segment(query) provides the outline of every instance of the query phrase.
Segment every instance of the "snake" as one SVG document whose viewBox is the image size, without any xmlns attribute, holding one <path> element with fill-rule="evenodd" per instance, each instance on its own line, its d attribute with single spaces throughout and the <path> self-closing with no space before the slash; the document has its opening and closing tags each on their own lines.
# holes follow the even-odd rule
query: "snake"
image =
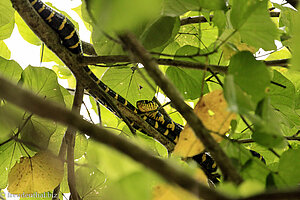
<svg viewBox="0 0 300 200">
<path fill-rule="evenodd" d="M 168 116 L 163 115 L 159 110 L 159 106 L 155 102 L 148 100 L 141 100 L 136 102 L 136 107 L 120 95 L 110 88 L 97 77 L 88 66 L 84 66 L 83 68 L 93 81 L 97 83 L 100 88 L 110 96 L 125 106 L 130 110 L 137 114 L 143 114 L 142 119 L 144 120 L 159 132 L 168 138 L 168 139 L 176 144 L 179 136 L 183 128 L 183 126 L 175 122 Z M 67 17 L 53 9 L 39 0 L 29 0 L 30 3 L 39 15 L 58 35 L 63 44 L 68 50 L 74 54 L 79 54 L 83 55 L 82 47 L 79 35 L 74 25 Z M 210 180 L 214 183 L 219 183 L 220 176 L 217 172 L 217 166 L 214 160 L 209 153 L 204 151 L 204 152 L 192 157 L 200 166 Z M 111 111 L 115 113 L 114 109 L 110 107 L 109 103 L 101 97 L 94 94 L 87 88 L 85 89 L 101 104 Z M 250 149 L 251 154 L 256 157 L 265 162 L 264 158 L 258 153 Z M 139 131 L 144 131 L 137 125 L 131 122 L 131 125 Z"/>
</svg>

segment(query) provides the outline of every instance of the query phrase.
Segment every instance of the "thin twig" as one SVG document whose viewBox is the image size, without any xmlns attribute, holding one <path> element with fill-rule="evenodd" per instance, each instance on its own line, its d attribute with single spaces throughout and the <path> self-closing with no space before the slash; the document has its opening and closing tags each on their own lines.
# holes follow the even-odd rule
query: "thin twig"
<svg viewBox="0 0 300 200">
<path fill-rule="evenodd" d="M 76 182 L 74 166 L 74 149 L 75 145 L 76 129 L 69 125 L 65 134 L 65 139 L 67 147 L 67 159 L 68 179 L 68 183 L 71 195 L 73 200 L 79 200 L 80 198 L 76 188 Z M 79 114 L 80 112 L 81 105 L 83 100 L 84 88 L 77 80 L 75 94 L 72 109 L 72 111 Z"/>
<path fill-rule="evenodd" d="M 183 18 L 179 21 L 181 22 L 181 26 L 192 24 L 199 23 L 203 23 L 208 22 L 206 18 L 203 16 L 194 16 L 192 17 Z M 270 17 L 279 17 L 280 13 L 281 12 L 270 12 Z M 210 15 L 210 21 L 214 20 L 213 19 L 213 15 Z"/>
</svg>

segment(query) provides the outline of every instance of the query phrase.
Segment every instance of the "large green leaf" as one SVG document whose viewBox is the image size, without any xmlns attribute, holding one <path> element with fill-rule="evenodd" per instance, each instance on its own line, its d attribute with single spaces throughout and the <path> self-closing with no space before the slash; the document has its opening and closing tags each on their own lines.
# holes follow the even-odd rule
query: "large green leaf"
<svg viewBox="0 0 300 200">
<path fill-rule="evenodd" d="M 89 143 L 87 152 L 86 156 L 88 163 L 94 166 L 98 167 L 98 169 L 105 173 L 106 176 L 111 180 L 117 180 L 134 172 L 140 170 L 142 166 L 134 162 L 133 160 L 121 153 L 104 145 L 95 142 L 90 140 Z"/>
<path fill-rule="evenodd" d="M 151 49 L 159 47 L 164 45 L 169 41 L 170 41 L 174 38 L 178 31 L 180 26 L 180 23 L 179 18 L 175 17 L 162 17 L 158 19 L 150 26 L 150 27 L 145 30 L 144 34 L 142 34 L 141 39 L 143 44 L 146 49 Z"/>
<path fill-rule="evenodd" d="M 262 183 L 265 183 L 267 175 L 271 171 L 266 168 L 266 167 L 264 163 L 252 155 L 248 149 L 244 149 L 246 148 L 240 144 L 236 143 L 233 143 L 226 141 L 221 143 L 227 155 L 231 159 L 237 170 L 241 173 L 242 177 L 246 180 L 249 179 L 256 180 Z"/>
<path fill-rule="evenodd" d="M 278 84 L 274 85 L 276 84 L 271 84 L 269 88 L 269 94 L 271 101 L 271 103 L 275 108 L 283 106 L 288 106 L 292 108 L 296 107 L 295 106 L 295 88 L 292 82 L 289 80 L 279 72 L 275 70 L 273 72 L 273 77 L 272 81 Z"/>
<path fill-rule="evenodd" d="M 0 57 L 2 57 L 6 59 L 10 59 L 11 55 L 11 53 L 7 46 L 4 42 L 5 41 L 0 41 Z"/>
<path fill-rule="evenodd" d="M 122 96 L 130 102 L 135 105 L 135 101 L 141 100 L 152 99 L 156 91 L 155 92 L 155 87 L 156 87 L 154 83 L 147 75 L 144 69 L 143 68 L 139 68 L 138 70 L 145 76 L 146 80 L 143 77 L 136 69 L 127 67 L 122 67 L 124 68 L 109 68 L 105 73 L 102 78 L 102 81 L 109 86 L 109 87 Z M 148 85 L 147 80 L 150 82 L 151 86 Z"/>
<path fill-rule="evenodd" d="M 298 45 L 300 42 L 300 13 L 298 12 L 297 11 L 297 16 L 295 17 L 294 26 L 293 26 L 294 28 L 292 34 L 293 38 L 292 39 L 293 55 L 292 60 L 292 69 L 299 71 L 300 71 L 300 46 Z"/>
<path fill-rule="evenodd" d="M 8 79 L 14 82 L 18 82 L 20 80 L 23 70 L 20 65 L 16 62 L 12 60 L 7 60 L 1 57 L 0 58 L 0 75 L 3 76 Z"/>
<path fill-rule="evenodd" d="M 168 67 L 166 71 L 166 74 L 168 77 L 175 85 L 182 94 L 183 95 L 185 99 L 189 99 L 193 100 L 208 92 L 208 88 L 207 84 L 203 80 L 205 76 L 204 72 L 200 70 L 190 69 L 179 68 L 173 67 Z M 182 47 L 177 50 L 175 55 L 182 56 L 188 56 L 186 57 L 175 57 L 176 59 L 185 61 L 196 62 L 204 62 L 206 58 L 202 57 L 187 57 L 190 55 L 194 55 L 198 53 L 200 53 L 200 49 L 193 46 L 192 46 L 187 45 Z"/>
<path fill-rule="evenodd" d="M 43 62 L 53 62 L 51 61 L 55 62 L 61 66 L 64 66 L 64 64 L 50 49 L 46 46 L 43 47 L 45 48 L 40 48 L 40 55 L 43 55 Z"/>
<path fill-rule="evenodd" d="M 228 104 L 228 106 L 229 110 L 230 110 L 237 113 L 244 114 L 248 113 L 250 111 L 254 110 L 255 106 L 253 102 L 251 100 L 251 96 L 250 96 L 241 89 L 234 81 L 234 76 L 232 75 L 226 75 L 224 85 L 224 96 Z"/>
<path fill-rule="evenodd" d="M 58 154 L 61 144 L 62 141 L 67 128 L 67 127 L 57 124 L 55 131 L 51 136 L 49 142 L 48 149 L 50 150 L 56 154 Z M 74 157 L 76 159 L 78 159 L 82 157 L 82 155 L 84 155 L 87 149 L 88 145 L 88 139 L 84 136 L 86 135 L 77 133 L 75 138 Z"/>
<path fill-rule="evenodd" d="M 6 39 L 10 37 L 13 31 L 15 23 L 15 19 L 13 18 L 12 18 L 9 23 L 6 24 L 2 26 L 0 26 L 0 40 L 2 40 Z"/>
<path fill-rule="evenodd" d="M 226 26 L 226 22 L 227 18 L 226 13 L 225 15 L 224 11 L 215 11 L 214 14 L 214 18 L 213 16 L 212 22 L 213 22 L 215 26 L 217 26 L 219 31 L 218 32 L 219 35 L 221 35 L 224 30 Z"/>
<path fill-rule="evenodd" d="M 102 125 L 108 128 L 113 128 L 110 130 L 114 132 L 116 127 L 118 126 L 119 122 L 119 118 L 110 111 L 105 107 L 101 104 L 99 102 L 100 109 L 100 113 L 98 111 L 97 105 L 95 101 L 92 97 L 90 97 L 91 105 L 92 103 L 92 108 L 98 116 L 100 114 L 101 118 L 101 121 Z"/>
<path fill-rule="evenodd" d="M 2 189 L 6 188 L 8 179 L 8 174 L 10 170 L 14 165 L 19 158 L 23 155 L 24 155 L 24 151 L 22 154 L 22 150 L 20 146 L 13 140 L 0 146 L 0 188 Z"/>
<path fill-rule="evenodd" d="M 36 116 L 32 116 L 23 129 L 22 128 L 21 137 L 22 141 L 31 149 L 37 151 L 39 150 L 47 147 L 51 136 L 55 131 L 56 129 L 56 123 L 44 119 Z M 28 117 L 27 115 L 26 118 Z"/>
<path fill-rule="evenodd" d="M 0 5 L 0 27 L 4 26 L 5 25 L 9 24 L 14 17 L 14 10 L 13 8 L 10 0 L 1 0 Z"/>
<path fill-rule="evenodd" d="M 279 85 L 271 84 L 269 93 L 271 101 L 271 104 L 275 107 L 278 112 L 282 113 L 285 118 L 289 121 L 290 128 L 291 128 L 296 125 L 296 126 L 300 127 L 300 119 L 299 115 L 295 112 L 296 98 L 296 94 L 295 87 L 292 82 L 280 73 L 279 72 L 274 70 L 273 73 L 273 81 L 276 83 L 281 84 Z"/>
<path fill-rule="evenodd" d="M 280 9 L 279 23 L 279 27 L 284 28 L 285 33 L 289 34 L 288 35 L 292 32 L 295 27 L 294 27 L 296 19 L 295 17 L 297 16 L 297 11 L 293 9 L 292 8 L 277 4 L 274 4 L 274 8 L 275 7 Z"/>
<path fill-rule="evenodd" d="M 153 174 L 150 174 L 148 171 L 145 170 L 141 171 L 135 172 L 127 176 L 123 177 L 119 180 L 111 183 L 109 188 L 105 195 L 106 199 L 117 200 L 122 199 L 139 200 L 141 199 L 146 200 L 150 200 L 154 184 L 153 180 L 155 176 L 153 178 Z"/>
<path fill-rule="evenodd" d="M 278 31 L 275 25 L 271 20 L 267 8 L 267 2 L 269 1 L 263 0 L 264 1 L 254 0 L 250 1 L 246 0 L 233 0 L 231 15 L 231 22 L 234 28 L 234 29 L 238 30 L 240 34 L 243 41 L 244 42 L 250 45 L 258 48 L 262 48 L 266 50 L 271 50 L 276 48 L 274 41 L 278 35 Z"/>
<path fill-rule="evenodd" d="M 103 195 L 103 190 L 105 189 L 106 185 L 106 177 L 101 171 L 96 168 L 86 167 L 81 167 L 77 169 L 75 173 L 77 190 L 80 197 L 85 200 L 90 200 L 101 199 Z"/>
<path fill-rule="evenodd" d="M 19 108 L 9 103 L 5 102 L 5 104 L 1 105 L 0 108 L 0 134 L 0 143 L 1 143 L 7 140 L 11 137 L 13 136 L 14 132 L 20 124 L 22 121 L 24 112 Z"/>
<path fill-rule="evenodd" d="M 282 148 L 286 145 L 284 137 L 283 137 L 280 125 L 281 120 L 280 116 L 276 115 L 276 113 L 274 109 L 270 104 L 270 98 L 266 98 L 260 102 L 259 103 L 256 110 L 256 116 L 247 115 L 247 116 L 254 124 L 254 132 L 252 135 L 253 140 L 259 144 L 269 148 L 278 147 Z"/>
<path fill-rule="evenodd" d="M 43 67 L 35 67 L 29 66 L 23 71 L 22 76 L 22 80 L 23 86 L 33 91 L 39 95 L 50 100 L 58 102 L 64 104 L 64 100 L 62 94 L 61 95 L 60 85 L 58 84 L 57 77 L 54 71 L 51 70 Z"/>
<path fill-rule="evenodd" d="M 183 14 L 188 11 L 198 11 L 204 8 L 204 9 L 215 10 L 222 10 L 226 8 L 225 1 L 223 0 L 213 0 L 215 1 L 207 0 L 164 0 L 163 7 L 163 14 L 169 16 L 178 16 Z"/>
<path fill-rule="evenodd" d="M 232 57 L 230 63 L 228 73 L 234 75 L 234 82 L 245 92 L 251 96 L 252 101 L 256 103 L 262 99 L 266 95 L 265 91 L 267 87 L 270 83 L 270 75 L 268 70 L 264 64 L 260 61 L 256 61 L 252 54 L 249 52 L 244 51 L 237 54 Z"/>
<path fill-rule="evenodd" d="M 299 184 L 300 180 L 300 170 L 299 172 L 300 164 L 300 159 L 298 159 L 300 154 L 300 149 L 294 149 L 296 150 L 290 149 L 288 151 L 284 152 L 281 156 L 278 169 L 279 176 L 284 180 L 286 186 L 296 186 Z"/>
<path fill-rule="evenodd" d="M 92 41 L 94 45 L 95 50 L 98 55 L 117 55 L 124 54 L 122 47 L 117 43 L 109 38 L 103 33 L 99 31 L 93 31 L 92 34 Z M 112 37 L 115 37 L 115 35 L 108 34 Z"/>
<path fill-rule="evenodd" d="M 41 41 L 40 40 L 32 31 L 28 26 L 23 20 L 17 12 L 15 14 L 15 21 L 18 27 L 19 32 L 23 39 L 30 43 L 39 46 L 37 45 L 41 45 Z"/>
<path fill-rule="evenodd" d="M 93 0 L 88 2 L 87 7 L 94 20 L 96 26 L 94 30 L 99 29 L 99 25 L 101 25 L 101 30 L 106 29 L 118 31 L 130 30 L 134 29 L 142 23 L 149 20 L 154 18 L 152 17 L 157 17 L 160 13 L 161 0 L 133 0 L 129 1 L 119 0 L 112 1 L 100 0 Z"/>
<path fill-rule="evenodd" d="M 208 92 L 208 88 L 206 83 L 205 82 L 203 86 L 203 79 L 205 75 L 203 71 L 199 70 L 191 69 L 185 69 L 181 68 L 169 67 L 166 72 L 166 74 L 170 80 L 174 83 L 177 88 L 181 93 L 184 97 L 185 99 L 189 99 L 193 100 Z"/>
</svg>

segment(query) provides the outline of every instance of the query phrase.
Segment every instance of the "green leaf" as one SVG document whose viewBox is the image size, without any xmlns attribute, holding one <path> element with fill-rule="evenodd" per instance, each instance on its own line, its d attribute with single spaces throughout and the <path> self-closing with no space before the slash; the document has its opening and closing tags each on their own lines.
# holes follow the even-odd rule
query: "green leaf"
<svg viewBox="0 0 300 200">
<path fill-rule="evenodd" d="M 296 21 L 297 11 L 292 9 L 293 8 L 283 6 L 276 4 L 274 5 L 280 9 L 279 27 L 283 27 L 286 33 L 289 34 L 292 32 L 293 32 L 294 28 L 297 28 L 295 27 L 294 26 Z"/>
<path fill-rule="evenodd" d="M 57 125 L 56 128 L 55 132 L 51 135 L 47 149 L 54 153 L 54 154 L 58 155 L 62 140 L 67 128 L 67 127 L 64 126 L 59 124 L 55 124 Z M 76 147 L 75 150 L 76 152 Z"/>
<path fill-rule="evenodd" d="M 103 191 L 106 186 L 106 177 L 101 171 L 96 168 L 92 167 L 81 167 L 76 170 L 75 174 L 76 180 L 76 184 L 77 190 L 79 195 L 82 199 L 87 200 L 101 199 L 103 195 Z"/>
<path fill-rule="evenodd" d="M 86 28 L 91 32 L 92 32 L 92 28 L 93 29 L 91 25 L 92 24 L 91 19 L 90 19 L 86 10 L 86 6 L 85 6 L 86 4 L 84 0 L 82 3 L 82 4 L 77 7 L 71 9 L 76 12 L 83 21 Z"/>
<path fill-rule="evenodd" d="M 74 155 L 74 159 L 78 159 L 84 155 L 87 149 L 88 143 L 88 141 L 84 134 L 76 134 L 75 140 Z"/>
<path fill-rule="evenodd" d="M 12 18 L 9 23 L 6 24 L 2 26 L 0 26 L 0 40 L 2 40 L 6 39 L 10 37 L 13 31 L 15 23 L 15 19 L 13 18 Z"/>
<path fill-rule="evenodd" d="M 245 196 L 249 196 L 264 192 L 265 186 L 265 184 L 263 184 L 260 182 L 256 180 L 248 180 L 244 182 L 239 186 L 239 191 L 241 195 L 247 197 Z"/>
<path fill-rule="evenodd" d="M 198 0 L 200 7 L 201 8 L 203 8 L 211 10 L 222 10 L 226 9 L 225 1 L 223 0 L 213 0 L 215 1 L 207 0 Z"/>
<path fill-rule="evenodd" d="M 203 84 L 203 80 L 205 76 L 204 72 L 200 70 L 188 69 L 171 67 L 167 67 L 166 74 L 168 77 L 175 85 L 182 94 L 183 95 L 185 99 L 189 99 L 193 100 L 208 92 L 208 88 L 207 83 L 204 82 L 204 86 Z M 187 56 L 187 57 L 177 58 L 175 57 L 178 60 L 194 62 L 204 62 L 206 58 L 202 57 L 191 57 L 193 58 L 188 57 L 189 55 L 194 55 L 198 53 L 200 53 L 200 49 L 193 46 L 186 45 L 178 49 L 175 55 L 182 56 Z"/>
<path fill-rule="evenodd" d="M 0 41 L 0 57 L 2 57 L 6 59 L 10 59 L 11 55 L 11 53 L 7 46 L 4 42 L 5 41 Z"/>
<path fill-rule="evenodd" d="M 119 0 L 113 1 L 97 0 L 89 1 L 87 7 L 92 15 L 97 26 L 101 24 L 101 30 L 110 30 L 119 31 L 130 30 L 134 29 L 146 21 L 154 18 L 152 17 L 157 17 L 160 13 L 161 0 L 135 0 L 127 1 Z"/>
<path fill-rule="evenodd" d="M 116 128 L 118 125 L 119 124 L 119 120 L 114 114 L 101 104 L 99 102 L 100 107 L 101 121 L 103 126 L 107 127 L 108 128 Z M 97 115 L 99 115 L 97 106 L 95 101 L 92 96 L 91 98 L 90 96 L 90 101 L 92 105 L 92 109 L 94 110 Z M 114 129 L 110 130 L 113 131 Z"/>
<path fill-rule="evenodd" d="M 141 199 L 146 200 L 150 200 L 152 196 L 153 180 L 153 178 L 149 172 L 145 171 L 138 171 L 121 178 L 121 179 L 115 182 L 111 183 L 109 190 L 106 192 L 105 197 L 110 199 L 113 200 L 126 199 L 135 200 L 139 200 Z"/>
<path fill-rule="evenodd" d="M 300 180 L 300 174 L 299 170 L 300 166 L 300 159 L 296 159 L 299 157 L 300 153 L 300 149 L 289 149 L 281 155 L 281 156 L 278 169 L 279 176 L 283 179 L 286 186 L 296 186 L 299 184 Z"/>
<path fill-rule="evenodd" d="M 278 31 L 275 25 L 271 20 L 267 8 L 267 1 L 265 0 L 261 1 L 257 0 L 250 1 L 246 0 L 233 0 L 231 15 L 230 19 L 233 26 L 240 34 L 243 41 L 244 42 L 250 45 L 258 48 L 262 48 L 265 50 L 271 50 L 276 48 L 274 41 L 278 35 Z"/>
<path fill-rule="evenodd" d="M 279 72 L 275 70 L 273 70 L 273 77 L 272 81 L 280 85 L 270 84 L 269 90 L 269 94 L 271 101 L 271 103 L 275 108 L 283 106 L 289 106 L 292 108 L 296 107 L 295 106 L 295 88 L 292 82 L 289 80 Z"/>
<path fill-rule="evenodd" d="M 253 102 L 251 101 L 251 97 L 242 90 L 234 81 L 234 76 L 232 75 L 227 75 L 225 76 L 224 87 L 224 96 L 228 104 L 228 106 L 229 110 L 230 110 L 237 113 L 244 114 L 248 113 L 250 111 L 254 110 L 255 106 Z"/>
<path fill-rule="evenodd" d="M 280 124 L 281 120 L 279 116 L 277 115 L 276 114 L 274 109 L 270 104 L 270 99 L 266 98 L 259 103 L 256 110 L 256 116 L 252 116 L 250 115 L 246 116 L 254 123 L 254 132 L 252 135 L 252 139 L 258 143 L 259 144 L 269 148 L 280 147 L 285 147 L 286 143 L 281 131 Z"/>
<path fill-rule="evenodd" d="M 12 141 L 11 141 L 0 146 L 0 188 L 2 189 L 6 188 L 8 179 L 8 174 L 10 170 L 14 165 L 16 162 L 24 153 L 21 152 L 21 149 L 13 139 Z"/>
<path fill-rule="evenodd" d="M 15 11 L 12 6 L 11 1 L 7 0 L 1 0 L 0 5 L 0 27 L 1 27 L 10 23 L 14 17 L 14 11 Z"/>
<path fill-rule="evenodd" d="M 15 130 L 19 126 L 22 121 L 24 113 L 20 108 L 15 106 L 15 105 L 8 103 L 6 103 L 0 106 L 0 133 L 1 131 L 0 138 L 0 143 L 1 143 L 7 140 L 11 137 L 12 137 Z"/>
<path fill-rule="evenodd" d="M 186 45 L 198 47 L 199 45 L 199 35 L 201 35 L 202 37 L 201 31 L 197 25 L 193 24 L 188 24 L 190 25 L 181 26 L 179 32 L 182 33 L 188 33 L 186 34 L 180 34 L 176 37 L 176 41 L 180 46 L 184 46 Z"/>
<path fill-rule="evenodd" d="M 23 20 L 17 12 L 15 14 L 15 21 L 18 27 L 19 32 L 23 39 L 32 44 L 37 46 L 41 45 L 41 41 L 40 40 L 32 31 L 28 26 Z"/>
<path fill-rule="evenodd" d="M 38 151 L 39 150 L 47 147 L 51 136 L 55 131 L 56 129 L 56 123 L 37 116 L 32 116 L 25 126 L 22 130 L 21 134 L 21 138 L 24 142 L 27 147 L 34 151 Z M 27 119 L 27 115 L 25 119 Z"/>
<path fill-rule="evenodd" d="M 204 8 L 204 9 L 215 10 L 223 10 L 226 8 L 225 1 L 221 0 L 216 0 L 212 1 L 208 0 L 164 0 L 163 7 L 163 15 L 170 16 L 178 16 L 183 14 L 188 11 L 198 11 Z"/>
<path fill-rule="evenodd" d="M 162 17 L 158 19 L 150 26 L 150 27 L 146 29 L 144 33 L 141 37 L 141 40 L 145 48 L 150 50 L 151 49 L 159 47 L 165 45 L 168 41 L 172 41 L 173 37 L 174 38 L 178 31 L 180 27 L 180 23 L 179 18 L 175 17 Z"/>
<path fill-rule="evenodd" d="M 92 34 L 92 42 L 94 46 L 95 50 L 98 55 L 117 55 L 124 54 L 122 47 L 118 44 L 112 40 L 106 37 L 102 32 L 98 31 L 93 31 Z M 112 37 L 115 38 L 115 35 L 108 34 Z"/>
<path fill-rule="evenodd" d="M 156 85 L 153 82 L 147 75 L 144 69 L 142 68 L 137 69 L 145 76 L 146 79 L 145 81 L 144 78 L 138 71 L 133 68 L 125 67 L 121 67 L 123 68 L 109 68 L 105 73 L 102 78 L 102 81 L 109 86 L 109 87 L 122 96 L 135 106 L 136 101 L 141 100 L 143 100 L 152 99 L 156 91 L 152 88 L 153 86 L 155 90 Z M 146 80 L 147 80 L 150 82 L 151 86 L 149 86 Z"/>
<path fill-rule="evenodd" d="M 33 91 L 44 98 L 64 104 L 64 100 L 62 94 L 61 95 L 60 85 L 58 84 L 57 77 L 54 71 L 51 70 L 43 67 L 35 67 L 29 66 L 23 71 L 22 76 L 22 80 L 23 86 Z"/>
<path fill-rule="evenodd" d="M 3 76 L 8 79 L 14 82 L 18 82 L 20 80 L 23 70 L 19 64 L 15 61 L 11 60 L 7 60 L 1 57 L 0 58 L 0 75 Z"/>
<path fill-rule="evenodd" d="M 66 89 L 64 87 L 60 86 L 60 90 L 63 96 L 64 100 L 64 102 L 67 108 L 71 109 L 72 108 L 74 96 Z"/>
<path fill-rule="evenodd" d="M 190 69 L 177 68 L 173 67 L 169 67 L 166 72 L 166 74 L 168 77 L 173 83 L 181 93 L 184 97 L 185 99 L 189 99 L 193 100 L 208 92 L 208 87 L 206 83 L 202 84 L 205 74 L 204 72 L 200 70 Z"/>
<path fill-rule="evenodd" d="M 234 83 L 234 79 L 233 75 L 228 75 L 225 77 L 224 88 L 224 96 L 228 104 L 228 109 L 234 112 L 242 114 L 246 114 L 250 111 L 254 110 L 255 106 L 253 102 L 251 101 L 251 97 L 242 90 L 238 85 Z"/>
<path fill-rule="evenodd" d="M 269 95 L 271 100 L 271 103 L 278 112 L 282 113 L 285 118 L 289 121 L 289 126 L 291 129 L 294 125 L 300 127 L 300 119 L 299 114 L 298 116 L 295 109 L 296 103 L 296 94 L 295 87 L 291 81 L 284 76 L 279 72 L 275 70 L 273 72 L 273 82 L 280 84 L 281 86 L 273 84 L 270 85 Z"/>
<path fill-rule="evenodd" d="M 227 141 L 226 142 L 222 142 L 222 145 L 226 152 L 228 156 L 233 162 L 237 169 L 245 180 L 255 180 L 260 182 L 261 183 L 265 183 L 267 175 L 271 171 L 266 168 L 266 167 L 264 163 L 255 157 L 250 153 L 250 151 L 240 144 Z"/>
<path fill-rule="evenodd" d="M 215 47 L 214 42 L 217 40 L 218 36 L 218 28 L 213 26 L 214 25 L 207 23 L 203 23 L 205 24 L 201 24 L 201 30 L 199 32 L 201 36 L 201 48 L 205 49 L 209 52 L 213 50 L 208 50 L 208 47 L 212 45 Z M 198 43 L 199 45 L 199 40 Z M 198 28 L 199 30 L 199 27 Z"/>
<path fill-rule="evenodd" d="M 260 61 L 256 61 L 252 54 L 249 52 L 244 51 L 236 54 L 231 59 L 229 67 L 228 73 L 234 75 L 234 82 L 245 92 L 251 96 L 251 100 L 256 103 L 262 99 L 266 95 L 265 91 L 267 87 L 270 83 L 270 75 L 268 70 L 264 64 Z"/>
<path fill-rule="evenodd" d="M 300 71 L 300 46 L 297 44 L 300 44 L 300 13 L 298 12 L 297 11 L 297 16 L 295 17 L 294 28 L 292 34 L 292 43 L 291 41 L 293 51 L 292 64 L 292 65 L 291 69 L 295 70 Z"/>
<path fill-rule="evenodd" d="M 213 22 L 215 26 L 217 26 L 219 31 L 218 32 L 219 35 L 221 35 L 224 30 L 226 26 L 226 20 L 227 16 L 225 15 L 224 11 L 215 11 L 214 14 L 214 18 L 213 16 L 212 22 Z"/>
<path fill-rule="evenodd" d="M 103 172 L 105 172 L 105 175 L 111 180 L 117 180 L 134 172 L 141 169 L 141 165 L 138 164 L 128 157 L 121 153 L 104 145 L 95 142 L 90 140 L 89 143 L 86 158 L 89 164 L 96 167 Z"/>
<path fill-rule="evenodd" d="M 45 48 L 41 48 L 40 51 L 40 55 L 43 55 L 43 62 L 52 62 L 52 61 L 57 63 L 58 65 L 63 66 L 64 66 L 64 64 L 50 49 L 46 46 L 43 47 Z M 43 51 L 45 52 L 42 52 Z"/>
<path fill-rule="evenodd" d="M 71 77 L 72 76 L 73 76 L 69 68 L 65 66 L 60 65 L 56 65 L 51 68 L 56 72 L 56 73 L 60 79 L 67 79 Z"/>
</svg>

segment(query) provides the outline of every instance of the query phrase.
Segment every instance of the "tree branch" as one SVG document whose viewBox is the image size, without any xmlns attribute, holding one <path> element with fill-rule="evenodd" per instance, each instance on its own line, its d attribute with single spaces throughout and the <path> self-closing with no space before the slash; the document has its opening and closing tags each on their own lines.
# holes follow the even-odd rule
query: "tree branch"
<svg viewBox="0 0 300 200">
<path fill-rule="evenodd" d="M 188 25 L 188 24 L 203 23 L 208 22 L 206 18 L 203 16 L 194 16 L 192 17 L 183 18 L 179 21 L 181 22 L 181 26 Z M 270 17 L 279 17 L 280 13 L 281 12 L 270 12 Z M 213 15 L 210 15 L 210 21 L 214 20 L 213 19 Z"/>
<path fill-rule="evenodd" d="M 166 65 L 179 67 L 186 68 L 204 70 L 208 70 L 208 68 L 215 72 L 226 73 L 227 73 L 228 67 L 229 66 L 212 65 L 208 64 L 185 61 L 169 59 L 164 59 L 158 58 L 160 59 L 151 58 L 154 60 L 160 65 Z M 122 55 L 117 55 L 115 56 L 82 56 L 78 57 L 78 61 L 82 66 L 85 65 L 93 65 L 101 63 L 104 64 L 119 63 L 126 62 L 130 62 L 130 58 L 128 56 Z M 268 66 L 273 66 L 288 67 L 289 61 L 291 60 L 287 59 L 279 59 L 281 60 L 262 61 Z"/>
<path fill-rule="evenodd" d="M 164 75 L 159 69 L 156 62 L 152 58 L 151 56 L 144 48 L 136 39 L 132 34 L 125 34 L 120 36 L 119 36 L 122 41 L 127 49 L 131 52 L 136 61 L 142 63 L 148 73 L 156 83 L 164 92 L 172 102 L 174 106 L 186 120 L 191 127 L 194 131 L 197 136 L 202 142 L 205 146 L 207 150 L 211 153 L 217 164 L 220 168 L 225 178 L 239 185 L 242 181 L 242 179 L 229 159 L 223 151 L 218 144 L 213 138 L 193 111 L 193 109 L 186 104 L 182 96 L 175 86 Z"/>
<path fill-rule="evenodd" d="M 212 190 L 200 183 L 195 179 L 176 167 L 163 160 L 158 158 L 142 148 L 120 136 L 114 134 L 104 128 L 92 124 L 82 119 L 82 117 L 76 113 L 67 110 L 60 105 L 37 96 L 26 90 L 25 90 L 1 77 L 0 78 L 0 97 L 20 107 L 41 117 L 61 123 L 79 130 L 88 135 L 93 139 L 114 148 L 130 157 L 136 161 L 151 169 L 167 180 L 168 182 L 176 184 L 187 190 L 196 196 L 204 199 L 215 200 L 227 200 L 228 198 Z"/>
<path fill-rule="evenodd" d="M 65 136 L 64 135 L 67 146 L 67 159 L 68 179 L 68 183 L 72 199 L 75 200 L 79 200 L 80 198 L 78 193 L 76 189 L 76 181 L 74 167 L 74 152 L 75 142 L 76 130 L 73 126 L 68 126 Z M 76 85 L 76 89 L 73 103 L 72 107 L 72 111 L 75 113 L 79 114 L 82 102 L 83 101 L 84 87 L 77 81 Z"/>
</svg>

